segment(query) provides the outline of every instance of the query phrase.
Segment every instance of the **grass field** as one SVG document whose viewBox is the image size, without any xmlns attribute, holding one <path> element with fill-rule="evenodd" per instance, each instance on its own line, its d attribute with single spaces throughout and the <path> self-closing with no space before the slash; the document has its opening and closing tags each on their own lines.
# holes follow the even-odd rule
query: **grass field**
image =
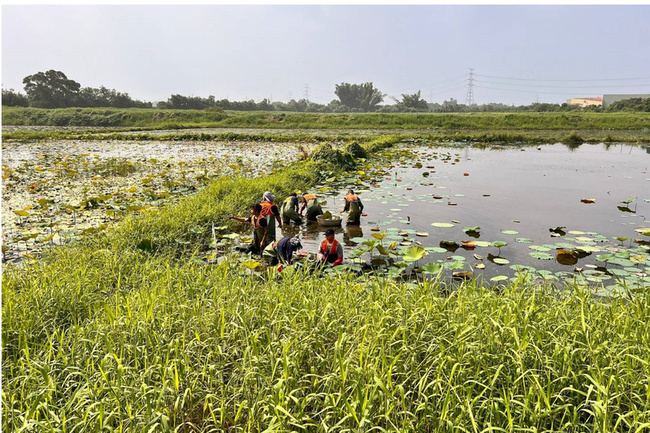
<svg viewBox="0 0 650 433">
<path fill-rule="evenodd" d="M 377 113 L 334 114 L 267 112 L 214 112 L 207 110 L 112 109 L 69 108 L 65 109 L 45 109 L 10 107 L 2 107 L 2 125 L 45 125 L 62 127 L 73 126 L 97 127 L 142 128 L 232 127 L 247 128 L 313 128 L 320 129 L 343 128 L 366 129 L 480 129 L 485 130 L 504 129 L 563 130 L 607 129 L 618 130 L 641 130 L 650 131 L 650 113 L 636 112 L 606 113 L 583 113 L 579 112 L 557 113 L 396 113 L 389 114 Z"/>
</svg>

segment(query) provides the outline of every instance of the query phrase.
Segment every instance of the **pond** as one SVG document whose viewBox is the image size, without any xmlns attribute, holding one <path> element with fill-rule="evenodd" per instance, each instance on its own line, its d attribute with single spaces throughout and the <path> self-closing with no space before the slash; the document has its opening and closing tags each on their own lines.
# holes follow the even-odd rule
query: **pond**
<svg viewBox="0 0 650 433">
<path fill-rule="evenodd" d="M 349 188 L 356 189 L 365 206 L 361 226 L 338 228 L 337 239 L 345 241 L 347 259 L 352 258 L 353 266 L 370 265 L 380 273 L 409 276 L 417 268 L 436 274 L 438 267 L 427 263 L 442 264 L 442 276 L 461 278 L 477 278 L 495 283 L 516 277 L 521 272 L 538 282 L 572 280 L 604 286 L 606 290 L 621 290 L 623 279 L 627 286 L 636 288 L 650 285 L 650 148 L 619 144 L 587 144 L 571 147 L 561 144 L 515 147 L 461 145 L 448 147 L 407 144 L 385 153 L 385 163 L 366 166 L 350 179 L 334 179 L 318 188 L 328 203 L 325 208 L 336 214 L 343 208 L 343 197 Z M 313 225 L 300 229 L 307 250 L 316 250 L 325 228 Z M 408 246 L 421 246 L 427 255 L 396 267 Z M 385 252 L 392 247 L 385 256 L 373 244 L 380 244 Z M 285 234 L 294 234 L 296 230 L 288 228 Z"/>
<path fill-rule="evenodd" d="M 295 162 L 313 144 L 258 142 L 252 152 L 250 143 L 233 141 L 211 142 L 173 141 L 147 142 L 108 140 L 97 141 L 75 140 L 49 140 L 41 142 L 6 142 L 2 144 L 2 215 L 3 261 L 10 261 L 36 257 L 47 245 L 65 243 L 81 236 L 103 230 L 126 215 L 145 213 L 152 209 L 172 203 L 202 188 L 221 176 L 239 174 L 253 177 Z"/>
</svg>

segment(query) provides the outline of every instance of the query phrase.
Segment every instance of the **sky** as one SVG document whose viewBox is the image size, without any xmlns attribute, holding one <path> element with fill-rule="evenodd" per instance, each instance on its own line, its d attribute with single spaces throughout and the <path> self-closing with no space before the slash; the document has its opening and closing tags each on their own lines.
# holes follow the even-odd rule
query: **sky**
<svg viewBox="0 0 650 433">
<path fill-rule="evenodd" d="M 335 85 L 345 82 L 356 84 L 370 82 L 386 95 L 384 104 L 419 91 L 426 101 L 441 103 L 452 98 L 463 104 L 468 101 L 471 80 L 474 102 L 525 105 L 535 102 L 561 103 L 572 97 L 597 97 L 607 93 L 650 94 L 650 5 L 405 5 L 190 5 L 3 5 L 1 88 L 23 92 L 23 77 L 52 69 L 60 71 L 83 87 L 105 87 L 129 94 L 133 99 L 152 102 L 165 101 L 173 94 L 234 100 L 281 101 L 304 98 L 323 104 L 335 99 Z"/>
</svg>

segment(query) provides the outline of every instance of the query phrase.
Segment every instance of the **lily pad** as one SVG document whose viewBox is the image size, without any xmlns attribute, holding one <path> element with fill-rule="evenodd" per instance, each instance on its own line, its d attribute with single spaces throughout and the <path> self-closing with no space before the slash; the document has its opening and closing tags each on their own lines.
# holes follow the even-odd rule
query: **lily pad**
<svg viewBox="0 0 650 433">
<path fill-rule="evenodd" d="M 519 233 L 518 231 L 512 230 L 503 230 L 502 233 L 508 235 L 515 235 Z"/>
<path fill-rule="evenodd" d="M 443 265 L 438 263 L 428 263 L 424 265 L 419 268 L 425 273 L 430 274 L 437 274 L 442 271 L 443 267 Z"/>
<path fill-rule="evenodd" d="M 406 261 L 416 261 L 421 259 L 427 255 L 426 250 L 419 246 L 410 246 L 404 249 L 402 258 Z"/>
<path fill-rule="evenodd" d="M 534 258 L 542 260 L 552 260 L 554 257 L 550 254 L 543 252 L 530 252 L 529 255 Z"/>
<path fill-rule="evenodd" d="M 454 227 L 454 224 L 448 223 L 436 222 L 431 224 L 432 226 L 442 228 L 449 228 Z"/>
</svg>

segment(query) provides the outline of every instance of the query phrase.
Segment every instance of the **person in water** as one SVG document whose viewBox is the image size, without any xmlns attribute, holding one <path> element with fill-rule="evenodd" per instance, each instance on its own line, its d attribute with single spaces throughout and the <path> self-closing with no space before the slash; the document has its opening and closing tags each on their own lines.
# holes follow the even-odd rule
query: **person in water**
<svg viewBox="0 0 650 433">
<path fill-rule="evenodd" d="M 284 201 L 282 205 L 280 210 L 282 222 L 283 224 L 287 225 L 291 223 L 300 224 L 302 223 L 302 219 L 298 212 L 299 206 L 299 200 L 296 193 L 294 192 Z"/>
<path fill-rule="evenodd" d="M 261 254 L 267 245 L 268 229 L 266 219 L 261 214 L 262 207 L 259 203 L 252 206 L 250 210 L 251 216 L 247 218 L 232 216 L 234 215 L 229 215 L 229 219 L 233 219 L 245 223 L 251 224 L 253 228 L 253 239 L 249 248 L 249 251 L 253 253 Z"/>
<path fill-rule="evenodd" d="M 301 198 L 301 204 L 300 215 L 304 215 L 303 214 L 306 208 L 306 215 L 307 221 L 317 221 L 317 216 L 323 214 L 323 211 L 320 203 L 319 203 L 316 195 L 307 193 L 304 193 Z"/>
<path fill-rule="evenodd" d="M 320 262 L 332 266 L 336 266 L 341 264 L 343 260 L 343 249 L 340 243 L 335 238 L 335 230 L 330 228 L 325 233 L 325 238 L 322 242 L 317 256 Z"/>
<path fill-rule="evenodd" d="M 345 204 L 344 209 L 340 211 L 342 213 L 347 211 L 347 224 L 356 225 L 360 225 L 360 218 L 364 207 L 360 199 L 354 192 L 351 188 L 345 197 Z"/>
<path fill-rule="evenodd" d="M 261 204 L 262 208 L 261 215 L 266 219 L 268 230 L 267 242 L 270 243 L 276 240 L 276 220 L 279 228 L 283 227 L 280 212 L 276 204 L 274 203 L 275 197 L 270 191 L 266 191 L 263 195 L 263 198 Z"/>
<path fill-rule="evenodd" d="M 274 266 L 279 263 L 278 271 L 282 271 L 285 266 L 291 265 L 294 253 L 302 248 L 301 240 L 297 237 L 292 237 L 286 236 L 277 241 L 273 242 L 266 247 L 263 253 L 263 257 L 268 260 L 270 265 Z"/>
</svg>

